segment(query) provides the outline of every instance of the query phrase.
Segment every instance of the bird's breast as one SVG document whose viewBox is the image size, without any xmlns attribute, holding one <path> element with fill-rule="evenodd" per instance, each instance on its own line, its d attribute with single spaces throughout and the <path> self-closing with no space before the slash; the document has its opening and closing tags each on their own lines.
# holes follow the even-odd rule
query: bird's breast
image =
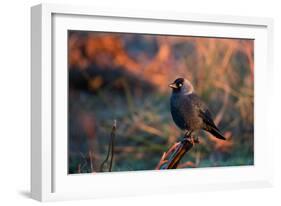
<svg viewBox="0 0 281 206">
<path fill-rule="evenodd" d="M 193 99 L 188 97 L 190 96 L 184 95 L 172 95 L 171 98 L 170 102 L 171 106 L 171 113 L 174 121 L 179 128 L 189 130 L 196 130 L 202 127 L 202 121 L 198 114 L 198 112 L 196 106 L 192 100 Z"/>
<path fill-rule="evenodd" d="M 188 125 L 186 123 L 185 118 L 185 114 L 182 107 L 183 105 L 183 103 L 181 99 L 178 95 L 172 95 L 170 101 L 170 108 L 172 117 L 176 125 L 180 128 L 184 130 L 184 129 L 188 129 Z"/>
</svg>

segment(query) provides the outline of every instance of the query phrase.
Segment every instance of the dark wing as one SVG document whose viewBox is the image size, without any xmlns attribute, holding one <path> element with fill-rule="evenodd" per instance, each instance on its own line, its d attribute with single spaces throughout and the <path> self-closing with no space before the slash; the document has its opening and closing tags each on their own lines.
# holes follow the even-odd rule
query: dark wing
<svg viewBox="0 0 281 206">
<path fill-rule="evenodd" d="M 205 111 L 200 109 L 199 111 L 199 115 L 203 120 L 204 123 L 208 126 L 214 128 L 214 129 L 219 130 L 213 121 L 212 115 L 211 114 L 207 108 Z"/>
<path fill-rule="evenodd" d="M 220 131 L 216 126 L 212 119 L 211 115 L 208 109 L 204 111 L 200 111 L 199 117 L 200 116 L 203 120 L 203 121 L 205 124 L 206 125 L 204 129 L 209 132 L 214 136 L 219 139 L 226 140 L 226 138 L 222 135 Z"/>
<path fill-rule="evenodd" d="M 211 114 L 206 105 L 196 94 L 193 94 L 190 96 L 195 106 L 196 106 L 199 113 L 199 117 L 201 117 L 205 125 L 204 130 L 208 131 L 209 132 L 216 137 L 220 139 L 226 140 L 225 139 L 225 138 L 221 133 L 219 129 L 217 127 L 214 122 Z"/>
</svg>

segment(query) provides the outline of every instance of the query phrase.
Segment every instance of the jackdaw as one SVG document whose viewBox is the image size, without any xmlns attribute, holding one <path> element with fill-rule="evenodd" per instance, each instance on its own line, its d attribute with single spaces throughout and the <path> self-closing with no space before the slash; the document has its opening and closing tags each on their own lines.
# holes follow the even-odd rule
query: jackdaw
<svg viewBox="0 0 281 206">
<path fill-rule="evenodd" d="M 226 139 L 221 133 L 215 124 L 213 120 L 212 116 L 207 107 L 205 103 L 194 93 L 194 89 L 191 83 L 187 80 L 183 78 L 177 78 L 173 83 L 168 86 L 172 88 L 172 94 L 170 98 L 170 106 L 172 117 L 176 125 L 181 129 L 186 131 L 185 137 L 187 138 L 191 137 L 192 133 L 201 129 L 207 131 L 217 138 L 224 140 Z"/>
</svg>

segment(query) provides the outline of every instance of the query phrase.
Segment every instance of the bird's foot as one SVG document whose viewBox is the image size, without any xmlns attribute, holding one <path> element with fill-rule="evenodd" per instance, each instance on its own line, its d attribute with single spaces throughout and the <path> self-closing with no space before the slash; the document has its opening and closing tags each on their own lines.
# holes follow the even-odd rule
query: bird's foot
<svg viewBox="0 0 281 206">
<path fill-rule="evenodd" d="M 197 137 L 189 135 L 190 136 L 184 136 L 181 141 L 181 142 L 184 141 L 188 141 L 192 143 L 193 144 L 199 144 L 200 142 L 199 137 Z"/>
<path fill-rule="evenodd" d="M 193 138 L 194 143 L 199 144 L 200 142 L 200 140 L 198 136 L 194 137 Z"/>
<path fill-rule="evenodd" d="M 188 139 L 191 138 L 192 134 L 192 131 L 187 131 L 184 136 L 184 139 Z"/>
</svg>

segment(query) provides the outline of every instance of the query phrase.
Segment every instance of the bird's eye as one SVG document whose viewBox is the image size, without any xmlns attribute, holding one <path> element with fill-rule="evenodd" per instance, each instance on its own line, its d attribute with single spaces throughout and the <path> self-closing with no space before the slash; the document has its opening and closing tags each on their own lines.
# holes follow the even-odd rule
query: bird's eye
<svg viewBox="0 0 281 206">
<path fill-rule="evenodd" d="M 178 86 L 181 87 L 182 87 L 182 86 L 181 82 Z"/>
</svg>

